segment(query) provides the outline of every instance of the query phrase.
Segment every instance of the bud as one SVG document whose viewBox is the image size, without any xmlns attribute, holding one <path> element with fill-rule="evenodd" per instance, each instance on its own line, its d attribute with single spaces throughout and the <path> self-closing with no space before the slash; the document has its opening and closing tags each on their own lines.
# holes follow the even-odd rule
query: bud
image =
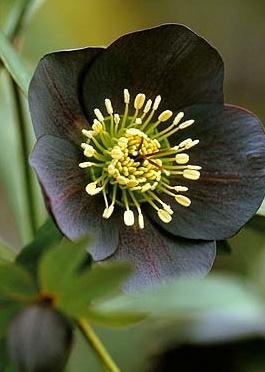
<svg viewBox="0 0 265 372">
<path fill-rule="evenodd" d="M 63 370 L 67 361 L 70 352 L 72 340 L 72 329 L 65 319 L 60 313 L 50 306 L 46 304 L 35 304 L 23 310 L 17 314 L 11 324 L 8 335 L 8 351 L 11 359 L 19 370 L 27 372 L 30 371 L 39 371 L 46 372 L 54 371 L 58 372 Z"/>
</svg>

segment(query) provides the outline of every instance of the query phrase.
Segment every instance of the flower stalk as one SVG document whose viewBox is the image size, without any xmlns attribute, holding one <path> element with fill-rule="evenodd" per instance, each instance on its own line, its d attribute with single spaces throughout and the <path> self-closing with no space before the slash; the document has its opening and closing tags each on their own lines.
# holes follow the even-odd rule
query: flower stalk
<svg viewBox="0 0 265 372">
<path fill-rule="evenodd" d="M 113 360 L 108 352 L 94 331 L 89 324 L 86 319 L 80 318 L 78 321 L 78 325 L 83 335 L 87 341 L 92 347 L 95 352 L 101 361 L 106 367 L 109 372 L 120 372 L 120 370 L 116 364 Z"/>
</svg>

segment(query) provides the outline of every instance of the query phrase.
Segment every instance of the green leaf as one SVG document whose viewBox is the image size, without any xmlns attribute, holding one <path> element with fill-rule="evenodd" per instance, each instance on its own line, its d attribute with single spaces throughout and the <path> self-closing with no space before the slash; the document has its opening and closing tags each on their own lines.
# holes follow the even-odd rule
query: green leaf
<svg viewBox="0 0 265 372">
<path fill-rule="evenodd" d="M 29 271 L 36 276 L 38 264 L 39 259 L 45 250 L 52 245 L 60 241 L 62 237 L 62 235 L 57 228 L 52 220 L 49 218 L 38 231 L 33 242 L 24 247 L 17 257 L 16 262 L 25 268 Z"/>
<path fill-rule="evenodd" d="M 12 262 L 15 260 L 16 254 L 17 254 L 13 248 L 9 246 L 5 243 L 2 241 L 0 241 L 0 262 Z"/>
<path fill-rule="evenodd" d="M 86 310 L 91 301 L 94 301 L 108 294 L 118 288 L 121 283 L 126 279 L 131 271 L 131 266 L 127 264 L 118 263 L 104 264 L 96 264 L 90 271 L 71 279 L 60 293 L 58 300 L 58 307 L 69 314 L 78 317 Z"/>
<path fill-rule="evenodd" d="M 88 239 L 75 243 L 65 240 L 59 245 L 48 250 L 41 259 L 38 272 L 39 280 L 41 289 L 45 292 L 53 292 L 60 293 L 66 289 L 71 281 L 73 276 L 76 275 L 82 264 L 88 256 L 86 249 L 88 245 Z"/>
<path fill-rule="evenodd" d="M 29 84 L 31 79 L 31 74 L 28 68 L 25 63 L 18 54 L 10 43 L 5 35 L 0 31 L 0 58 L 9 72 L 12 77 L 18 85 L 24 94 L 27 97 Z"/>
<path fill-rule="evenodd" d="M 258 215 L 265 216 L 265 200 L 264 198 L 263 202 L 257 212 Z"/>
<path fill-rule="evenodd" d="M 36 297 L 38 293 L 35 285 L 31 276 L 21 267 L 12 263 L 2 263 L 0 266 L 0 293 L 9 298 L 14 300 L 21 301 L 27 301 L 31 300 Z"/>
<path fill-rule="evenodd" d="M 109 312 L 129 310 L 134 311 L 142 311 L 147 313 L 154 317 L 172 319 L 190 319 L 211 314 L 238 314 L 251 314 L 264 312 L 263 303 L 254 290 L 243 282 L 236 278 L 217 275 L 212 275 L 200 280 L 196 279 L 180 279 L 154 287 L 150 290 L 146 290 L 138 294 L 122 295 L 116 298 L 101 303 L 98 309 L 102 311 Z"/>
<path fill-rule="evenodd" d="M 104 312 L 97 309 L 98 308 L 89 307 L 84 314 L 80 314 L 90 322 L 105 326 L 114 327 L 122 327 L 131 325 L 139 322 L 147 318 L 147 314 L 139 312 L 119 311 L 121 312 Z"/>
</svg>

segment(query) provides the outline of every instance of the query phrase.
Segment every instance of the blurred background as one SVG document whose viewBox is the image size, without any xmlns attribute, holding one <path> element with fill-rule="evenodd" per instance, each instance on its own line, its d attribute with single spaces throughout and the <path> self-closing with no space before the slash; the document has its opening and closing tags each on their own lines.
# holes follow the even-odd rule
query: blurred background
<svg viewBox="0 0 265 372">
<path fill-rule="evenodd" d="M 148 27 L 156 26 L 162 23 L 182 23 L 189 27 L 218 49 L 225 63 L 225 101 L 237 105 L 242 106 L 253 112 L 265 123 L 265 2 L 261 0 L 140 0 L 45 0 L 37 2 L 33 13 L 26 23 L 22 38 L 19 43 L 22 54 L 32 72 L 43 54 L 56 50 L 92 46 L 106 46 L 122 34 Z M 20 149 L 16 136 L 15 117 L 9 95 L 10 83 L 5 72 L 0 71 L 0 123 L 1 127 L 0 144 L 0 237 L 15 247 L 19 247 L 24 237 L 20 227 L 23 216 L 23 198 L 21 191 Z M 260 251 L 265 247 L 264 218 L 255 216 L 239 234 L 228 241 L 229 246 L 222 244 L 213 271 L 232 271 L 240 276 L 251 275 L 251 266 L 259 257 Z M 129 329 L 118 331 L 102 329 L 98 330 L 104 341 L 118 363 L 127 372 L 142 371 L 146 362 L 152 337 L 141 325 Z M 78 341 L 77 350 L 72 356 L 69 366 L 69 371 L 87 371 L 87 365 L 94 372 L 102 371 L 93 356 L 87 353 L 87 346 Z M 0 0 L 0 27 L 4 26 L 8 15 L 20 0 Z M 46 219 L 40 196 L 39 224 Z M 31 132 L 31 140 L 33 145 L 34 137 Z M 25 101 L 25 114 L 28 115 Z"/>
</svg>

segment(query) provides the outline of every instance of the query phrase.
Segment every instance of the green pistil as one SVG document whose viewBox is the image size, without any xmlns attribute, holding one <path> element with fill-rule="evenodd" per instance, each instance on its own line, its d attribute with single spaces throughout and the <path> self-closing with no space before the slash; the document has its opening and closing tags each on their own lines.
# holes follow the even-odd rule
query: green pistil
<svg viewBox="0 0 265 372">
<path fill-rule="evenodd" d="M 191 204 L 191 200 L 180 192 L 188 191 L 187 187 L 180 185 L 170 185 L 170 175 L 178 175 L 180 179 L 186 179 L 197 180 L 200 175 L 200 167 L 188 164 L 189 158 L 185 151 L 197 144 L 199 140 L 188 139 L 171 147 L 168 140 L 175 133 L 193 124 L 194 120 L 188 120 L 180 123 L 184 115 L 181 111 L 169 126 L 159 133 L 158 128 L 160 124 L 168 121 L 172 116 L 172 112 L 168 110 L 163 111 L 153 123 L 152 120 L 161 100 L 161 96 L 157 96 L 153 103 L 149 99 L 145 104 L 145 95 L 140 93 L 135 97 L 133 105 L 135 110 L 133 115 L 129 115 L 130 94 L 126 88 L 124 94 L 125 109 L 122 116 L 114 113 L 111 101 L 106 98 L 105 103 L 108 116 L 104 117 L 100 110 L 95 109 L 95 119 L 92 126 L 92 130 L 82 130 L 83 134 L 87 137 L 87 142 L 81 145 L 87 160 L 78 165 L 88 170 L 88 178 L 93 180 L 86 185 L 86 193 L 91 196 L 102 193 L 105 205 L 103 213 L 103 218 L 110 218 L 116 205 L 125 208 L 124 221 L 127 226 L 131 226 L 135 224 L 134 209 L 138 211 L 138 226 L 144 229 L 144 220 L 140 205 L 147 202 L 155 209 L 160 219 L 167 224 L 171 221 L 173 212 L 170 206 L 163 202 L 163 194 L 169 195 L 173 201 L 187 207 Z"/>
</svg>

